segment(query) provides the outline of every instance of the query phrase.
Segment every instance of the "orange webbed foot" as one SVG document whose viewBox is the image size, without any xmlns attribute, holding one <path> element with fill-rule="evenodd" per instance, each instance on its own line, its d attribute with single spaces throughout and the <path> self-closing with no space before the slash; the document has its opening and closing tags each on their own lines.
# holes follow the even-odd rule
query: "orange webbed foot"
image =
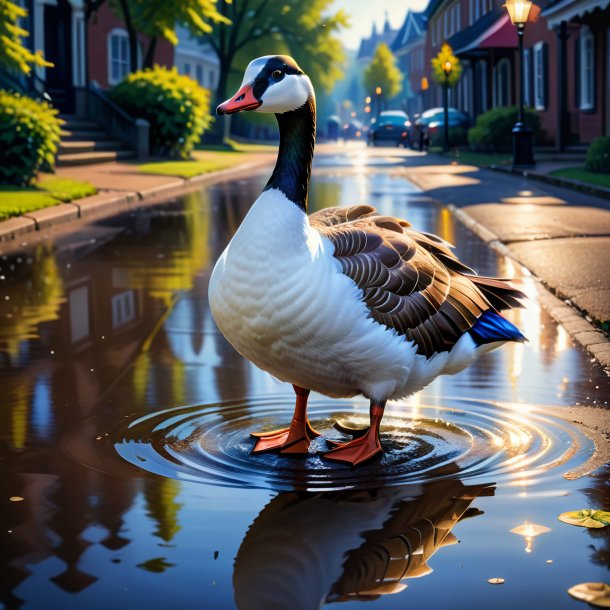
<svg viewBox="0 0 610 610">
<path fill-rule="evenodd" d="M 311 439 L 322 435 L 314 429 L 308 419 L 304 424 L 300 425 L 291 424 L 290 427 L 269 432 L 251 433 L 252 437 L 258 439 L 251 453 L 261 453 L 271 451 L 276 451 L 285 454 L 307 454 L 309 449 Z"/>
<path fill-rule="evenodd" d="M 324 458 L 333 461 L 347 463 L 353 466 L 357 466 L 367 462 L 383 452 L 382 447 L 376 434 L 365 434 L 367 435 L 355 439 L 347 443 L 340 445 L 324 454 Z"/>
</svg>

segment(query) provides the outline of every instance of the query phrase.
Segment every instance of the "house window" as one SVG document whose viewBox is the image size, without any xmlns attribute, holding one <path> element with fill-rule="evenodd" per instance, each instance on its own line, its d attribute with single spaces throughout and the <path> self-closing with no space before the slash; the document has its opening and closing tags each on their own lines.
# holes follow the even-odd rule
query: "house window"
<svg viewBox="0 0 610 610">
<path fill-rule="evenodd" d="M 525 105 L 530 106 L 532 105 L 531 88 L 531 49 L 525 49 L 523 53 L 523 100 Z"/>
<path fill-rule="evenodd" d="M 201 64 L 197 64 L 196 67 L 196 78 L 197 82 L 201 85 L 203 85 L 203 68 Z"/>
<path fill-rule="evenodd" d="M 494 106 L 506 106 L 510 104 L 510 63 L 508 59 L 504 58 L 498 62 L 494 70 Z"/>
<path fill-rule="evenodd" d="M 190 76 L 191 72 L 191 64 L 187 62 L 185 62 L 184 65 L 184 74 L 188 76 Z"/>
<path fill-rule="evenodd" d="M 470 25 L 474 22 L 474 5 L 476 0 L 469 0 L 469 10 L 468 19 Z"/>
<path fill-rule="evenodd" d="M 533 71 L 534 81 L 534 105 L 537 110 L 544 110 L 546 107 L 546 81 L 547 75 L 544 43 L 537 43 L 534 47 L 534 67 Z"/>
<path fill-rule="evenodd" d="M 122 80 L 129 72 L 129 68 L 130 60 L 128 35 L 124 30 L 116 29 L 110 32 L 108 44 L 108 57 L 109 63 L 108 82 L 112 85 L 116 84 Z"/>
<path fill-rule="evenodd" d="M 592 32 L 588 27 L 584 26 L 581 30 L 580 41 L 580 109 L 585 110 L 592 110 L 594 107 L 594 101 L 595 56 L 594 37 Z"/>
<path fill-rule="evenodd" d="M 128 290 L 115 295 L 111 298 L 112 320 L 112 327 L 115 328 L 122 326 L 135 319 L 135 305 L 134 290 Z"/>
</svg>

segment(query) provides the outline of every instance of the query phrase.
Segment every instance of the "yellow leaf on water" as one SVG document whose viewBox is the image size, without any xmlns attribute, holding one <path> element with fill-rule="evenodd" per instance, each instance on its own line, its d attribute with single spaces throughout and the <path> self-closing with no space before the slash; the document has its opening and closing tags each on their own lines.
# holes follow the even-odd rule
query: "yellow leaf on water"
<svg viewBox="0 0 610 610">
<path fill-rule="evenodd" d="M 562 522 L 573 525 L 589 528 L 602 528 L 610 525 L 610 512 L 592 509 L 583 509 L 578 511 L 571 511 L 560 514 L 558 518 Z"/>
<path fill-rule="evenodd" d="M 596 607 L 610 608 L 610 585 L 603 583 L 581 583 L 568 589 L 568 593 L 573 597 L 579 600 L 584 601 Z"/>
<path fill-rule="evenodd" d="M 489 578 L 487 582 L 491 584 L 497 585 L 500 584 L 504 584 L 505 580 L 504 578 L 496 577 L 494 578 Z"/>
</svg>

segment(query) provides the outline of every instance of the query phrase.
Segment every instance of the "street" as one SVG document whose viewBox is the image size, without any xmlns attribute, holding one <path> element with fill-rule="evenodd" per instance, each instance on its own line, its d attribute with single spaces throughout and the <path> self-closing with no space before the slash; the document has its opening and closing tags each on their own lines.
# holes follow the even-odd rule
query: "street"
<svg viewBox="0 0 610 610">
<path fill-rule="evenodd" d="M 250 431 L 289 422 L 292 407 L 289 389 L 243 359 L 220 335 L 208 310 L 207 287 L 212 267 L 267 180 L 268 170 L 210 185 L 163 203 L 28 236 L 16 244 L 0 244 L 0 386 L 2 390 L 1 486 L 7 499 L 2 505 L 0 584 L 11 606 L 106 609 L 110 606 L 161 608 L 178 603 L 183 607 L 232 608 L 260 586 L 275 602 L 266 607 L 307 608 L 342 598 L 347 609 L 370 597 L 376 609 L 414 606 L 466 608 L 475 596 L 480 607 L 511 608 L 527 599 L 531 607 L 576 607 L 565 591 L 574 583 L 604 580 L 609 538 L 558 523 L 560 512 L 608 503 L 607 468 L 579 479 L 608 460 L 607 404 L 610 382 L 602 367 L 541 307 L 539 286 L 529 272 L 512 259 L 501 256 L 459 222 L 446 205 L 476 206 L 497 235 L 526 208 L 536 220 L 522 219 L 537 247 L 608 234 L 607 218 L 572 216 L 563 190 L 532 185 L 515 190 L 517 179 L 477 168 L 431 162 L 431 158 L 397 149 L 322 144 L 315 162 L 310 192 L 310 212 L 328 206 L 367 203 L 455 244 L 458 257 L 483 275 L 513 278 L 529 298 L 525 307 L 507 315 L 530 340 L 525 344 L 507 344 L 456 376 L 439 378 L 418 394 L 389 407 L 380 438 L 386 450 L 381 468 L 330 466 L 314 454 L 302 461 L 275 455 L 250 456 Z M 374 549 L 358 548 L 372 537 L 382 546 L 426 518 L 434 522 L 436 534 L 422 538 L 418 569 L 393 576 L 387 565 L 380 580 L 361 579 L 355 566 L 373 562 Z M 313 396 L 311 420 L 330 437 L 341 437 L 332 425 L 337 419 L 362 424 L 368 407 L 363 399 L 337 400 Z M 606 315 L 608 284 L 589 294 L 575 288 L 590 310 Z M 524 539 L 510 530 L 524 523 L 542 524 L 551 531 Z M 257 537 L 263 515 L 270 515 L 279 541 Z M 523 234 L 502 240 L 530 257 Z M 557 223 L 548 223 L 547 206 L 566 206 Z M 579 205 L 600 208 L 600 201 L 577 194 Z M 491 587 L 488 578 L 504 577 L 504 587 Z M 576 263 L 569 255 L 558 267 Z M 456 508 L 459 494 L 470 499 Z M 454 535 L 462 544 L 447 548 Z M 404 524 L 388 518 L 401 514 Z"/>
</svg>

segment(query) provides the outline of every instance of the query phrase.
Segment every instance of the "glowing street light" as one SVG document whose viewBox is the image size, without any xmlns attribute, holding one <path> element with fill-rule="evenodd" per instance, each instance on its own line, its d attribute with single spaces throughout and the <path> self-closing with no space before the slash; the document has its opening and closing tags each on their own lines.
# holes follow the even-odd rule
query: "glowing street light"
<svg viewBox="0 0 610 610">
<path fill-rule="evenodd" d="M 381 100 L 382 90 L 381 86 L 377 86 L 375 90 L 375 91 L 377 98 L 377 118 L 379 118 L 381 106 Z"/>
<path fill-rule="evenodd" d="M 371 103 L 371 97 L 369 96 L 368 95 L 365 99 L 365 104 L 367 104 L 367 105 Z"/>
<path fill-rule="evenodd" d="M 524 63 L 523 44 L 524 31 L 527 23 L 536 21 L 541 9 L 530 0 L 506 0 L 505 7 L 512 22 L 517 28 L 520 71 L 519 78 L 520 86 L 518 119 L 512 131 L 513 137 L 513 168 L 530 168 L 535 166 L 533 154 L 533 131 L 525 125 L 524 102 L 524 72 L 523 67 Z"/>
<path fill-rule="evenodd" d="M 445 77 L 443 94 L 444 100 L 444 140 L 443 149 L 445 153 L 449 153 L 449 128 L 448 105 L 448 98 L 449 78 L 453 68 L 451 61 L 447 60 L 442 66 Z"/>
</svg>

